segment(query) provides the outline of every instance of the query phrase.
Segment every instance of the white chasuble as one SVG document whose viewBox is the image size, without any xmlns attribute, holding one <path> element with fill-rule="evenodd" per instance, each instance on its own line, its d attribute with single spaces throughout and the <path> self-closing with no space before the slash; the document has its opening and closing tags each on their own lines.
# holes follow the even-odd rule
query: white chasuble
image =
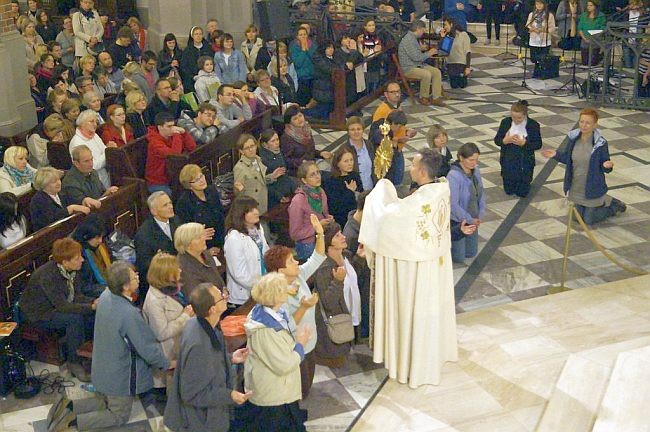
<svg viewBox="0 0 650 432">
<path fill-rule="evenodd" d="M 374 304 L 371 334 L 374 363 L 384 363 L 391 377 L 414 388 L 426 384 L 439 385 L 442 365 L 448 361 L 457 361 L 457 345 L 453 274 L 451 257 L 450 214 L 450 192 L 446 180 L 421 186 L 412 195 L 400 200 L 392 183 L 382 178 L 366 198 L 358 242 L 364 245 L 374 278 Z"/>
</svg>

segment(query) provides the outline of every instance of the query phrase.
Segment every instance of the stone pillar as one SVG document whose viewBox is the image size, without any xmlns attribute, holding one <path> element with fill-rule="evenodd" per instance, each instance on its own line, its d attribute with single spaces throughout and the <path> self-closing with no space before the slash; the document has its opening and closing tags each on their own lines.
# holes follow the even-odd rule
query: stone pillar
<svg viewBox="0 0 650 432">
<path fill-rule="evenodd" d="M 4 83 L 0 87 L 0 136 L 11 136 L 29 129 L 37 124 L 35 105 L 31 97 L 27 76 L 27 68 L 24 39 L 16 30 L 10 12 L 10 0 L 0 0 L 0 83 Z"/>
<path fill-rule="evenodd" d="M 204 27 L 208 19 L 215 18 L 219 21 L 221 29 L 231 33 L 235 39 L 236 47 L 243 40 L 245 27 L 252 22 L 252 0 L 138 0 L 137 4 L 138 10 L 144 22 L 148 24 L 148 31 L 151 50 L 159 51 L 162 47 L 162 41 L 165 34 L 170 32 L 175 34 L 182 48 L 186 45 L 191 27 L 196 25 Z"/>
</svg>

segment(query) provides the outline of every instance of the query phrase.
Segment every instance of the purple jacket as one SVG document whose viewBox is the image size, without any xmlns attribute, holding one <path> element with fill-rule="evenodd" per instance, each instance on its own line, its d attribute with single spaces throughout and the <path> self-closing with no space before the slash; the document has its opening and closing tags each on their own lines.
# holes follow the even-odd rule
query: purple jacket
<svg viewBox="0 0 650 432">
<path fill-rule="evenodd" d="M 297 242 L 310 243 L 315 243 L 315 232 L 310 221 L 310 215 L 313 213 L 317 215 L 320 220 L 329 216 L 327 197 L 324 190 L 321 188 L 321 194 L 323 206 L 323 213 L 317 213 L 313 210 L 309 203 L 306 195 L 302 188 L 298 188 L 288 208 L 289 218 L 289 232 L 291 239 Z"/>
<path fill-rule="evenodd" d="M 465 220 L 468 224 L 472 222 L 474 218 L 466 211 L 470 200 L 471 180 L 464 172 L 458 163 L 453 163 L 447 177 L 450 188 L 451 210 L 451 220 L 458 222 Z M 474 170 L 473 175 L 477 181 L 479 190 L 479 198 L 478 203 L 479 213 L 478 218 L 482 220 L 485 210 L 485 196 L 483 186 L 478 166 Z"/>
</svg>

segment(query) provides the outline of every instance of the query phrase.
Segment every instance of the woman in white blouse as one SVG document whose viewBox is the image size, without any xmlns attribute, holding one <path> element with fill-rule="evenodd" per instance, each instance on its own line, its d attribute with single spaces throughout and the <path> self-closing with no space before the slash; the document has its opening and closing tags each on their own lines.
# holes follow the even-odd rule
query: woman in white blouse
<svg viewBox="0 0 650 432">
<path fill-rule="evenodd" d="M 237 305 L 243 304 L 249 299 L 252 286 L 266 271 L 263 258 L 264 254 L 269 248 L 264 235 L 264 230 L 260 222 L 260 214 L 257 201 L 253 198 L 244 195 L 236 197 L 226 218 L 225 225 L 228 232 L 225 238 L 224 251 L 227 264 L 227 287 L 230 294 L 230 303 Z"/>
<path fill-rule="evenodd" d="M 76 147 L 83 144 L 87 146 L 91 150 L 93 158 L 93 167 L 97 172 L 100 180 L 107 190 L 111 185 L 109 175 L 106 166 L 106 162 L 105 151 L 106 147 L 118 147 L 114 142 L 105 144 L 96 132 L 99 120 L 96 112 L 90 109 L 81 112 L 76 121 L 77 127 L 76 132 L 69 145 L 70 153 Z"/>
<path fill-rule="evenodd" d="M 0 249 L 6 249 L 26 236 L 27 232 L 26 221 L 19 211 L 17 197 L 12 193 L 8 192 L 0 193 Z"/>
</svg>

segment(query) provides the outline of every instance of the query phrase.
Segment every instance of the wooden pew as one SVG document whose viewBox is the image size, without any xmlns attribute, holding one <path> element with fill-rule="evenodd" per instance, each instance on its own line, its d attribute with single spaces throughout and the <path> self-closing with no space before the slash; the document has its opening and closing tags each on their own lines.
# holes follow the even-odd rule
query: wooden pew
<svg viewBox="0 0 650 432">
<path fill-rule="evenodd" d="M 11 308 L 26 286 L 29 279 L 34 270 L 45 263 L 50 259 L 52 245 L 55 240 L 68 236 L 86 216 L 82 214 L 75 214 L 48 226 L 32 234 L 6 250 L 0 251 L 0 321 L 7 320 L 11 313 Z M 138 227 L 147 215 L 146 202 L 146 187 L 142 179 L 128 179 L 117 193 L 101 199 L 102 205 L 96 212 L 104 218 L 108 232 L 118 228 L 133 238 Z M 40 360 L 56 364 L 60 362 L 56 345 L 56 339 L 46 332 L 40 331 L 26 325 L 20 330 L 23 337 L 36 343 Z"/>
<path fill-rule="evenodd" d="M 147 141 L 145 136 L 131 142 L 120 148 L 106 148 L 106 165 L 113 185 L 122 185 L 126 177 L 130 177 L 144 179 L 147 153 Z"/>
<path fill-rule="evenodd" d="M 273 110 L 268 109 L 250 120 L 218 136 L 213 142 L 199 146 L 192 152 L 185 154 L 167 156 L 166 161 L 166 172 L 172 188 L 175 194 L 179 193 L 182 189 L 178 179 L 181 169 L 188 164 L 195 164 L 201 167 L 209 183 L 217 176 L 231 171 L 238 158 L 238 152 L 235 147 L 238 137 L 243 133 L 250 133 L 256 136 L 263 130 L 271 127 Z"/>
</svg>

